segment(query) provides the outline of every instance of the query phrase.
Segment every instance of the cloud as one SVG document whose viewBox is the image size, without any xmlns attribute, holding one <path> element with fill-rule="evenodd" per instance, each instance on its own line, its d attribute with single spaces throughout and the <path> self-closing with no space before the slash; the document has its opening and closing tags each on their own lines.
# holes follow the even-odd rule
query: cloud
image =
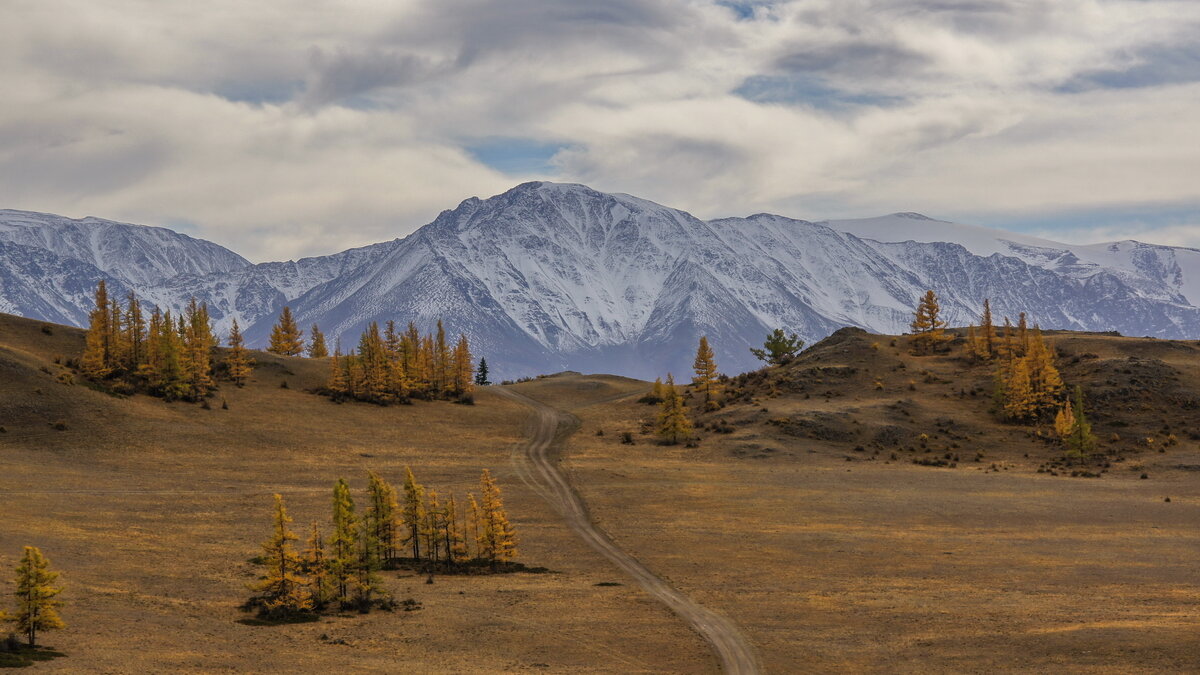
<svg viewBox="0 0 1200 675">
<path fill-rule="evenodd" d="M 254 2 L 213 0 L 202 7 L 148 0 L 9 0 L 0 36 L 0 206 L 158 223 L 194 222 L 196 232 L 260 260 L 321 253 L 403 235 L 469 195 L 492 195 L 527 177 L 577 181 L 657 199 L 705 217 L 767 211 L 817 218 L 916 210 L 947 218 L 1019 224 L 1039 215 L 1200 205 L 1200 136 L 1190 121 L 1200 117 L 1200 59 L 1192 38 L 1200 28 L 1200 3 L 1163 0 L 800 0 L 768 2 L 689 0 L 510 0 Z M 1143 229 L 1147 236 L 1184 237 L 1183 230 Z"/>
</svg>

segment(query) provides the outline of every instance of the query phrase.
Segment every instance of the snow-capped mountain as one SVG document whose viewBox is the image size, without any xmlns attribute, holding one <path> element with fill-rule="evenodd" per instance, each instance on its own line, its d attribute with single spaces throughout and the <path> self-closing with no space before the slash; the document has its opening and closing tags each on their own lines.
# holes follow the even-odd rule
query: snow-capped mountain
<svg viewBox="0 0 1200 675">
<path fill-rule="evenodd" d="M 237 254 L 214 243 L 190 237 L 165 228 L 127 224 L 91 217 L 72 219 L 50 214 L 0 209 L 0 241 L 40 248 L 60 256 L 89 263 L 109 275 L 134 285 L 156 284 L 181 274 L 201 274 L 226 273 L 249 266 L 250 262 Z"/>
<path fill-rule="evenodd" d="M 152 228 L 0 210 L 0 233 L 21 230 L 21 237 L 0 234 L 0 310 L 77 324 L 84 322 L 96 278 L 107 278 L 159 306 L 179 309 L 192 295 L 207 303 L 222 332 L 237 317 L 252 344 L 261 345 L 281 307 L 288 303 L 303 325 L 315 324 L 350 348 L 369 321 L 413 321 L 425 329 L 441 317 L 451 333 L 464 332 L 500 377 L 566 369 L 612 372 L 644 377 L 687 373 L 698 336 L 709 335 L 723 371 L 736 372 L 757 366 L 749 352 L 774 327 L 785 327 L 812 342 L 847 324 L 890 333 L 905 331 L 918 297 L 931 287 L 940 294 L 947 317 L 955 325 L 973 321 L 986 297 L 1001 316 L 1025 311 L 1043 327 L 1100 330 L 1164 337 L 1200 337 L 1200 251 L 1128 242 L 1079 247 L 905 213 L 865 220 L 816 223 L 765 214 L 704 222 L 684 212 L 628 195 L 599 193 L 580 184 L 527 183 L 485 200 L 471 197 L 407 237 L 327 256 L 252 265 L 219 246 Z M 126 243 L 109 244 L 88 228 L 116 227 Z M 39 222 L 70 233 L 37 233 Z M 169 252 L 154 249 L 159 237 Z"/>
</svg>

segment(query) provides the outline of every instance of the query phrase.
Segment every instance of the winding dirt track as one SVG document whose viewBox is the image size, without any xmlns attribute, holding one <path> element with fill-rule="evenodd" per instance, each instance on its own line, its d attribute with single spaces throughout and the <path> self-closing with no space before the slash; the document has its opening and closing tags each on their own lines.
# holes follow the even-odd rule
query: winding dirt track
<svg viewBox="0 0 1200 675">
<path fill-rule="evenodd" d="M 559 450 L 563 441 L 577 430 L 580 421 L 574 416 L 507 388 L 495 387 L 491 391 L 532 408 L 535 414 L 531 419 L 529 441 L 513 455 L 513 463 L 522 480 L 549 502 L 566 520 L 569 526 L 586 542 L 631 577 L 645 590 L 686 621 L 710 643 L 726 673 L 750 674 L 759 673 L 755 652 L 746 638 L 730 620 L 700 605 L 654 574 L 635 558 L 621 549 L 606 535 L 596 528 L 581 497 L 558 466 L 554 452 Z"/>
</svg>

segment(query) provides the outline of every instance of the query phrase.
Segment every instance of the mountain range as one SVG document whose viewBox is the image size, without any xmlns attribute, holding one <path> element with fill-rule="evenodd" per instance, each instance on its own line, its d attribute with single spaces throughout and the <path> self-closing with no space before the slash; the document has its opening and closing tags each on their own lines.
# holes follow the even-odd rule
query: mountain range
<svg viewBox="0 0 1200 675">
<path fill-rule="evenodd" d="M 96 281 L 105 279 L 114 293 L 132 293 L 163 308 L 180 309 L 193 296 L 207 304 L 221 334 L 236 317 L 252 345 L 261 347 L 282 306 L 289 305 L 303 326 L 318 323 L 329 338 L 351 348 L 368 322 L 392 319 L 427 329 L 441 317 L 451 334 L 467 333 L 477 355 L 486 356 L 497 378 L 570 369 L 645 377 L 688 373 L 698 336 L 710 336 L 721 371 L 735 373 L 758 366 L 748 350 L 779 326 L 812 342 L 846 325 L 888 334 L 905 331 L 920 294 L 935 289 L 952 326 L 974 322 L 986 297 L 999 317 L 1024 311 L 1043 327 L 1175 338 L 1200 338 L 1200 250 L 1127 241 L 1078 246 L 903 212 L 873 219 L 812 222 L 767 214 L 704 221 L 684 212 L 629 195 L 602 193 L 581 185 L 532 181 L 488 199 L 469 198 L 406 237 L 325 256 L 255 264 L 218 245 L 162 228 L 0 209 L 0 311 L 77 326 L 85 325 Z"/>
</svg>

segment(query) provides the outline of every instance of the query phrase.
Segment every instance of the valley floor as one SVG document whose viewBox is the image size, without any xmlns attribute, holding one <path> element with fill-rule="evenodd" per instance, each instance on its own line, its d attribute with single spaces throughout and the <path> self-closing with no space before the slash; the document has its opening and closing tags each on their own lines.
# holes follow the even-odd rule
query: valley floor
<svg viewBox="0 0 1200 675">
<path fill-rule="evenodd" d="M 209 410 L 137 396 L 126 400 L 55 381 L 54 357 L 79 349 L 78 333 L 39 334 L 36 322 L 0 323 L 0 491 L 6 516 L 0 526 L 0 564 L 11 567 L 24 544 L 38 545 L 63 574 L 66 629 L 44 638 L 68 656 L 35 667 L 61 672 L 717 672 L 710 645 L 575 534 L 520 472 L 531 409 L 486 388 L 472 407 L 436 402 L 394 407 L 334 403 L 303 391 L 323 382 L 326 366 L 321 361 L 264 356 L 245 390 L 225 385 Z M 1200 474 L 1157 470 L 1152 481 L 1121 471 L 1095 480 L 1037 474 L 1035 459 L 995 473 L 975 464 L 943 469 L 868 457 L 792 436 L 774 454 L 745 454 L 747 434 L 706 434 L 700 448 L 658 446 L 639 430 L 655 409 L 635 402 L 649 385 L 623 378 L 564 375 L 516 385 L 513 390 L 577 416 L 580 428 L 564 442 L 562 462 L 599 528 L 663 580 L 734 623 L 751 643 L 764 672 L 1181 672 L 1200 665 Z M 428 487 L 464 495 L 485 467 L 497 477 L 520 538 L 520 561 L 549 568 L 545 574 L 426 578 L 406 572 L 383 573 L 396 598 L 419 600 L 422 610 L 327 616 L 312 624 L 245 626 L 239 606 L 258 570 L 248 562 L 269 533 L 270 494 L 282 492 L 301 533 L 312 519 L 327 521 L 332 482 L 345 475 L 360 496 L 369 468 L 399 484 L 408 464 Z M 1200 465 L 1194 442 L 1171 452 L 1172 465 Z M 620 443 L 622 431 L 632 431 L 635 444 Z M 988 447 L 989 462 L 1005 451 Z"/>
</svg>

